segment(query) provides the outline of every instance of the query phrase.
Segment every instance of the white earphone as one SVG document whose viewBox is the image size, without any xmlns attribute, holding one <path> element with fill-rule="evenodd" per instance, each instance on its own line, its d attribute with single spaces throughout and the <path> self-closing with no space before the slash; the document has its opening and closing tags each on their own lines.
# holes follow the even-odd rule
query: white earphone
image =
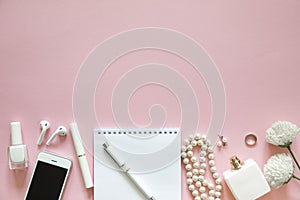
<svg viewBox="0 0 300 200">
<path fill-rule="evenodd" d="M 63 126 L 59 126 L 57 129 L 49 139 L 46 143 L 46 145 L 50 145 L 51 143 L 57 135 L 64 136 L 66 136 L 67 132 L 67 129 Z"/>
<path fill-rule="evenodd" d="M 44 120 L 43 119 L 40 123 L 40 128 L 42 129 L 40 135 L 39 139 L 38 140 L 37 145 L 41 145 L 44 138 L 45 134 L 50 127 L 50 123 L 48 121 Z"/>
</svg>

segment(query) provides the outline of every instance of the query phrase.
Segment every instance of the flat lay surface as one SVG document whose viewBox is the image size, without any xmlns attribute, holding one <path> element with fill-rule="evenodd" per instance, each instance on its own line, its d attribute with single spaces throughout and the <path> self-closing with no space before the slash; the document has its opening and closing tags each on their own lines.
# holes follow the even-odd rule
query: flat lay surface
<svg viewBox="0 0 300 200">
<path fill-rule="evenodd" d="M 85 189 L 68 124 L 75 121 L 73 91 L 82 64 L 95 47 L 114 35 L 133 29 L 147 27 L 158 27 L 177 31 L 197 42 L 205 51 L 216 66 L 223 81 L 226 97 L 226 114 L 222 133 L 229 141 L 225 147 L 215 149 L 215 164 L 220 175 L 230 167 L 229 158 L 236 154 L 241 160 L 254 159 L 262 170 L 270 155 L 288 151 L 265 142 L 266 130 L 277 120 L 288 120 L 300 126 L 300 97 L 299 92 L 300 56 L 300 20 L 299 15 L 300 1 L 295 0 L 235 1 L 192 1 L 188 2 L 162 1 L 90 1 L 25 1 L 0 1 L 0 137 L 0 174 L 1 180 L 0 199 L 23 199 L 29 182 L 38 153 L 42 150 L 47 150 L 72 159 L 73 165 L 62 199 L 94 199 L 93 189 Z M 197 131 L 202 134 L 208 133 L 213 112 L 218 113 L 211 101 L 211 92 L 205 77 L 188 62 L 180 57 L 167 51 L 152 49 L 141 49 L 121 56 L 114 60 L 99 77 L 94 93 L 94 105 L 84 105 L 93 106 L 98 123 L 92 128 L 107 127 L 114 127 L 120 124 L 126 125 L 126 121 L 119 121 L 118 115 L 125 109 L 134 125 L 140 127 L 146 127 L 150 124 L 177 127 L 192 121 L 197 123 Z M 175 72 L 180 75 L 180 82 L 172 84 L 179 88 L 188 87 L 195 94 L 197 116 L 192 113 L 194 102 L 184 101 L 186 97 L 175 94 L 173 90 L 156 82 L 141 85 L 130 85 L 130 97 L 124 100 L 126 107 L 116 106 L 112 100 L 116 94 L 118 84 L 127 77 L 140 78 L 131 75 L 138 67 L 149 63 L 162 65 L 171 72 L 158 77 L 171 83 L 169 76 Z M 7 149 L 11 145 L 10 126 L 11 121 L 21 121 L 23 142 L 28 147 L 29 167 L 24 171 L 9 171 Z M 300 199 L 300 182 L 293 179 L 287 184 L 278 189 L 273 189 L 260 200 Z M 84 127 L 79 126 L 90 168 L 93 174 L 93 130 L 85 131 Z M 42 119 L 50 121 L 51 127 L 42 145 L 36 146 L 41 131 L 39 124 Z M 67 137 L 56 137 L 48 147 L 45 143 L 60 124 L 68 128 Z M 193 198 L 186 184 L 186 173 L 182 168 L 182 199 L 188 200 Z M 246 146 L 244 138 L 248 132 L 253 132 L 258 138 L 255 146 Z M 300 159 L 300 137 L 298 135 L 291 146 L 298 160 Z M 234 199 L 229 189 L 223 180 L 222 199 Z M 182 141 L 194 132 L 182 132 Z M 150 79 L 153 74 L 147 73 L 141 78 Z M 294 174 L 300 176 L 300 172 L 296 169 Z M 161 116 L 154 119 L 150 116 Z M 183 114 L 187 110 L 192 112 Z"/>
</svg>

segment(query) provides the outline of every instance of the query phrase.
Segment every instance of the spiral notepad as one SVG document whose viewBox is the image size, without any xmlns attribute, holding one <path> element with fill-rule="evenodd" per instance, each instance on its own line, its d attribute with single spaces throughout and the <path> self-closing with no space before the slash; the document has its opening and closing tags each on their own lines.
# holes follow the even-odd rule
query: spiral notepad
<svg viewBox="0 0 300 200">
<path fill-rule="evenodd" d="M 102 145 L 106 142 L 110 144 L 117 156 L 123 160 L 130 169 L 130 173 L 136 177 L 146 190 L 153 194 L 156 200 L 164 200 L 168 199 L 177 200 L 181 200 L 181 175 L 180 152 L 180 130 L 176 128 L 166 128 L 162 129 L 94 129 L 94 198 L 103 200 L 118 199 L 124 199 L 145 200 L 145 197 L 141 193 L 115 164 L 112 160 L 105 152 Z"/>
</svg>

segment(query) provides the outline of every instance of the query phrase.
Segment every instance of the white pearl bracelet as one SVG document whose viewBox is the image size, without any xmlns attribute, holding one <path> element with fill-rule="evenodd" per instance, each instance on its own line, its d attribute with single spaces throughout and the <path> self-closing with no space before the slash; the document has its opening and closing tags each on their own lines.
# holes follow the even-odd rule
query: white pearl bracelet
<svg viewBox="0 0 300 200">
<path fill-rule="evenodd" d="M 207 199 L 210 200 L 221 200 L 222 180 L 217 172 L 217 168 L 216 168 L 214 159 L 213 148 L 210 141 L 206 135 L 194 134 L 196 135 L 190 135 L 188 139 L 184 140 L 184 144 L 181 149 L 182 153 L 181 154 L 182 160 L 185 165 L 187 180 L 188 188 L 191 192 L 191 193 L 195 200 Z M 209 183 L 205 178 L 205 172 L 209 168 L 215 183 Z M 198 147 L 201 149 L 199 157 L 199 162 L 193 152 L 194 147 Z M 206 156 L 208 159 L 207 161 Z"/>
</svg>

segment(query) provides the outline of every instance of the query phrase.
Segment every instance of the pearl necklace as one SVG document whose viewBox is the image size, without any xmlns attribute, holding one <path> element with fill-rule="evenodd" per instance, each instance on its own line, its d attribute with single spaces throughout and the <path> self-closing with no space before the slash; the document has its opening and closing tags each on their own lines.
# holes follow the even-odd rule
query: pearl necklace
<svg viewBox="0 0 300 200">
<path fill-rule="evenodd" d="M 210 200 L 220 200 L 222 187 L 221 182 L 222 184 L 222 179 L 220 178 L 215 165 L 213 150 L 213 145 L 212 147 L 211 142 L 206 135 L 195 134 L 190 136 L 184 142 L 184 144 L 181 149 L 182 151 L 181 155 L 183 163 L 185 164 L 187 179 L 188 188 L 193 196 L 195 200 L 207 199 Z M 210 171 L 216 183 L 210 183 L 205 179 L 205 175 L 207 167 L 210 167 Z M 200 153 L 199 160 L 198 162 L 193 152 L 193 148 L 199 146 L 201 150 Z M 206 163 L 206 157 L 208 157 L 208 166 Z M 208 196 L 206 192 L 206 191 L 208 191 Z"/>
</svg>

